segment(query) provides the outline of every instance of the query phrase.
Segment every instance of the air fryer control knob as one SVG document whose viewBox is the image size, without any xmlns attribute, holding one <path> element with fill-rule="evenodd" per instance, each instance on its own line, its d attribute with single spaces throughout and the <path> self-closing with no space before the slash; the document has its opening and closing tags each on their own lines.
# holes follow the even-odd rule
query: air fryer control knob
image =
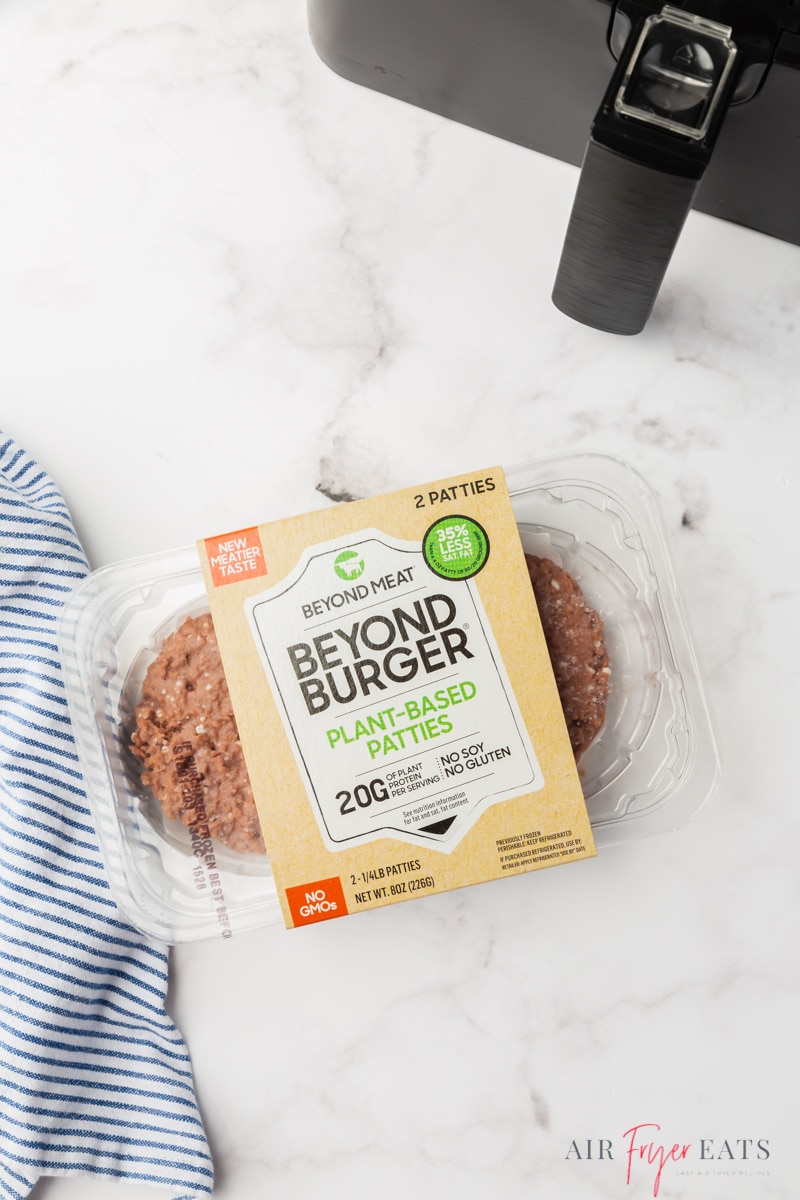
<svg viewBox="0 0 800 1200">
<path fill-rule="evenodd" d="M 643 56 L 637 82 L 638 102 L 643 109 L 649 106 L 652 111 L 668 115 L 672 113 L 685 113 L 697 109 L 707 101 L 714 85 L 715 69 L 711 56 L 703 45 L 669 38 L 652 45 Z"/>
</svg>

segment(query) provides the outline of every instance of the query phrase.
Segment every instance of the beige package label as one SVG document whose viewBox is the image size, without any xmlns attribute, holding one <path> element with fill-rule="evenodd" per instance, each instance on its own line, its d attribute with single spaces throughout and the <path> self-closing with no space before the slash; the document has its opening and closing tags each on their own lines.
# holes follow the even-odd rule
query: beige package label
<svg viewBox="0 0 800 1200">
<path fill-rule="evenodd" d="M 248 601 L 246 610 L 325 844 L 331 850 L 389 835 L 408 844 L 453 849 L 489 805 L 540 788 L 544 782 L 474 579 L 447 580 L 429 570 L 419 543 L 402 542 L 373 530 L 306 550 L 294 571 L 281 583 Z"/>
<path fill-rule="evenodd" d="M 306 924 L 408 898 L 591 856 L 595 846 L 503 474 L 497 468 L 203 540 L 199 546 L 212 612 L 257 807 L 287 926 Z"/>
</svg>

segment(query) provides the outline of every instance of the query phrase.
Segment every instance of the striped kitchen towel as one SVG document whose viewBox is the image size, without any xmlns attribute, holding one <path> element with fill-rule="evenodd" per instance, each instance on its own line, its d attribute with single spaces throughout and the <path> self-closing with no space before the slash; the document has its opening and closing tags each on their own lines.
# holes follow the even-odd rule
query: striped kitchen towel
<svg viewBox="0 0 800 1200">
<path fill-rule="evenodd" d="M 210 1195 L 213 1181 L 211 1160 L 196 1101 L 188 1052 L 164 1005 L 167 982 L 167 948 L 141 937 L 121 916 L 109 891 L 78 763 L 66 702 L 55 632 L 60 607 L 71 588 L 89 570 L 63 500 L 53 482 L 20 447 L 0 433 L 0 1197 L 25 1198 L 40 1176 L 94 1175 L 131 1182 L 161 1184 L 182 1200 Z"/>
</svg>

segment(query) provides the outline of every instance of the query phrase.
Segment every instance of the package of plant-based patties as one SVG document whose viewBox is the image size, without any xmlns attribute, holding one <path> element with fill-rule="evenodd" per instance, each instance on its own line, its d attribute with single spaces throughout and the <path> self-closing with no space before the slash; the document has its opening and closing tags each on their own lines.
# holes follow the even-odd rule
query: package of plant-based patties
<svg viewBox="0 0 800 1200">
<path fill-rule="evenodd" d="M 502 469 L 493 469 L 204 539 L 199 548 L 213 618 L 254 796 L 287 927 L 302 925 L 436 892 L 593 856 L 595 845 Z"/>
</svg>

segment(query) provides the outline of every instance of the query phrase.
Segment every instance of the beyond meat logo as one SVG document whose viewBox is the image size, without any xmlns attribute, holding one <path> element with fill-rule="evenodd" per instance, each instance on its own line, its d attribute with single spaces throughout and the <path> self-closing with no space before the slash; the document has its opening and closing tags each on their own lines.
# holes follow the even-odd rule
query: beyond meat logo
<svg viewBox="0 0 800 1200">
<path fill-rule="evenodd" d="M 339 554 L 334 561 L 334 571 L 338 577 L 348 582 L 359 578 L 365 570 L 365 562 L 357 550 L 347 549 Z"/>
</svg>

